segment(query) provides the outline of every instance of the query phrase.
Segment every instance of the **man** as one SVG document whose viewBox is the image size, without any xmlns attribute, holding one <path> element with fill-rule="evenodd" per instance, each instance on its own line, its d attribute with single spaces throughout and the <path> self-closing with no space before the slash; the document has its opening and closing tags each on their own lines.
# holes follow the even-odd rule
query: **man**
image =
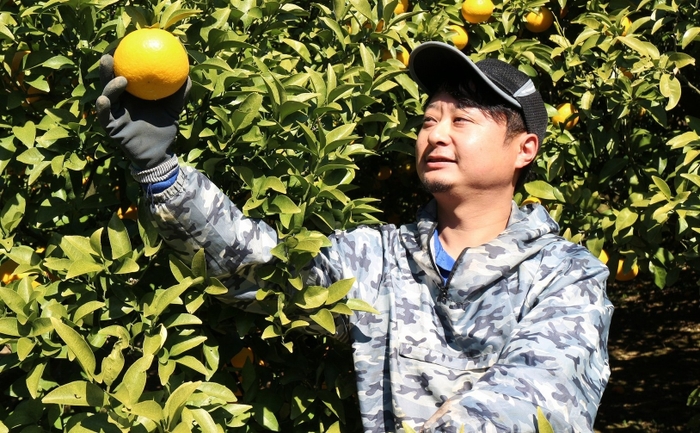
<svg viewBox="0 0 700 433">
<path fill-rule="evenodd" d="M 429 97 L 416 145 L 417 172 L 435 199 L 424 208 L 413 225 L 364 227 L 330 236 L 332 246 L 324 249 L 308 267 L 308 283 L 326 285 L 348 277 L 357 279 L 348 296 L 368 301 L 380 314 L 355 313 L 349 323 L 363 424 L 367 432 L 404 431 L 404 427 L 434 432 L 535 432 L 538 409 L 543 411 L 556 432 L 591 432 L 598 406 L 609 375 L 606 344 L 612 309 L 604 290 L 609 270 L 586 250 L 557 236 L 558 227 L 542 206 L 517 207 L 512 200 L 514 190 L 534 160 L 545 133 L 548 118 L 541 97 L 528 77 L 506 63 L 490 59 L 474 64 L 463 53 L 441 42 L 420 44 L 411 55 L 410 73 Z M 97 102 L 99 117 L 112 138 L 118 140 L 134 164 L 133 173 L 149 193 L 150 209 L 164 239 L 184 256 L 204 247 L 211 273 L 227 278 L 230 301 L 251 300 L 256 286 L 246 282 L 256 265 L 273 260 L 269 250 L 277 244 L 276 232 L 263 222 L 246 218 L 205 176 L 188 167 L 180 167 L 167 150 L 176 135 L 177 120 L 188 86 L 166 101 L 145 105 L 123 92 L 126 83 L 122 76 L 112 79 L 111 57 L 106 56 L 100 65 L 107 87 Z M 154 111 L 161 114 L 158 122 L 150 121 Z"/>
</svg>

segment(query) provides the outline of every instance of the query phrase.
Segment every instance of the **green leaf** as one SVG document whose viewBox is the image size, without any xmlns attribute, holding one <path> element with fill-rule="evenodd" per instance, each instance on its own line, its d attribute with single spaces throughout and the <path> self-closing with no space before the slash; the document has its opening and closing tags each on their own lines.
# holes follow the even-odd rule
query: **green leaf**
<svg viewBox="0 0 700 433">
<path fill-rule="evenodd" d="M 58 387 L 54 389 L 41 399 L 42 403 L 47 404 L 56 404 L 68 406 L 78 406 L 101 407 L 106 404 L 106 396 L 100 387 L 92 383 L 84 381 L 74 381 Z"/>
<path fill-rule="evenodd" d="M 373 20 L 371 6 L 367 0 L 350 0 L 350 3 L 354 8 L 356 10 L 366 18 L 370 20 Z"/>
<path fill-rule="evenodd" d="M 363 311 L 375 314 L 379 314 L 380 313 L 365 301 L 360 299 L 355 298 L 351 298 L 346 301 L 346 305 L 350 308 L 355 311 Z"/>
<path fill-rule="evenodd" d="M 615 231 L 619 232 L 627 228 L 632 226 L 638 219 L 638 215 L 630 210 L 629 208 L 623 208 L 619 213 L 615 221 Z"/>
<path fill-rule="evenodd" d="M 159 422 L 163 420 L 163 410 L 160 404 L 153 400 L 146 400 L 135 404 L 136 405 L 131 406 L 130 412 L 133 414 L 144 417 L 156 422 Z"/>
<path fill-rule="evenodd" d="M 288 196 L 284 195 L 277 195 L 271 202 L 269 212 L 273 214 L 296 214 L 301 212 L 301 210 Z"/>
<path fill-rule="evenodd" d="M 308 286 L 294 296 L 298 301 L 294 304 L 304 309 L 315 309 L 325 304 L 328 297 L 328 289 L 320 286 Z"/>
<path fill-rule="evenodd" d="M 331 334 L 335 334 L 336 330 L 335 321 L 332 313 L 327 309 L 321 309 L 315 314 L 309 316 L 314 322 L 323 328 Z"/>
<path fill-rule="evenodd" d="M 112 259 L 116 260 L 132 252 L 132 247 L 129 235 L 125 226 L 121 219 L 120 219 L 115 212 L 112 216 L 108 224 L 108 236 L 112 252 Z"/>
<path fill-rule="evenodd" d="M 146 311 L 147 315 L 157 317 L 172 303 L 190 287 L 192 279 L 186 277 L 183 281 L 176 285 L 168 288 L 163 291 L 157 292 L 151 304 L 146 307 Z"/>
<path fill-rule="evenodd" d="M 203 433 L 219 433 L 219 429 L 217 428 L 217 424 L 212 417 L 209 412 L 203 409 L 199 408 L 191 408 L 190 411 L 192 416 L 196 422 L 199 426 Z"/>
<path fill-rule="evenodd" d="M 210 378 L 210 373 L 201 361 L 194 357 L 190 355 L 186 355 L 179 358 L 173 360 L 177 363 L 185 366 L 205 376 L 206 380 Z"/>
<path fill-rule="evenodd" d="M 127 370 L 121 382 L 113 395 L 116 399 L 125 404 L 134 404 L 140 399 L 144 391 L 147 377 L 146 372 L 150 367 L 154 359 L 153 355 L 145 354 L 132 364 Z"/>
<path fill-rule="evenodd" d="M 31 121 L 27 121 L 23 126 L 14 126 L 12 129 L 12 133 L 22 144 L 28 148 L 33 148 L 36 137 L 36 128 L 35 124 Z"/>
<path fill-rule="evenodd" d="M 254 418 L 256 422 L 257 422 L 268 430 L 275 431 L 279 431 L 279 424 L 274 412 L 267 407 L 260 404 L 254 405 Z"/>
<path fill-rule="evenodd" d="M 180 326 L 185 326 L 200 325 L 203 323 L 201 319 L 195 315 L 184 313 L 174 315 L 170 315 L 161 322 L 166 328 L 170 328 Z"/>
<path fill-rule="evenodd" d="M 73 315 L 72 322 L 77 324 L 80 320 L 88 314 L 100 309 L 106 305 L 104 302 L 93 300 L 80 305 L 74 312 Z"/>
<path fill-rule="evenodd" d="M 639 53 L 640 55 L 649 57 L 655 60 L 659 59 L 660 55 L 659 51 L 657 47 L 651 43 L 643 41 L 633 36 L 619 36 L 618 39 L 626 45 Z"/>
<path fill-rule="evenodd" d="M 688 29 L 684 32 L 684 33 L 681 40 L 681 48 L 684 49 L 692 42 L 695 41 L 695 40 L 700 32 L 700 27 L 692 27 Z"/>
<path fill-rule="evenodd" d="M 667 183 L 662 179 L 656 176 L 652 176 L 652 179 L 654 183 L 664 195 L 666 199 L 670 200 L 674 197 L 671 190 Z"/>
<path fill-rule="evenodd" d="M 292 48 L 307 64 L 312 62 L 310 53 L 308 49 L 305 45 L 298 41 L 289 38 L 285 38 L 281 41 L 286 44 Z"/>
<path fill-rule="evenodd" d="M 292 399 L 291 412 L 290 419 L 294 420 L 306 412 L 316 399 L 316 392 L 313 391 L 305 387 L 300 385 L 295 387 L 292 393 Z"/>
<path fill-rule="evenodd" d="M 198 390 L 201 392 L 214 399 L 229 403 L 238 401 L 233 391 L 228 388 L 220 383 L 212 382 L 203 382 L 200 386 Z"/>
<path fill-rule="evenodd" d="M 7 235 L 15 231 L 15 230 L 21 223 L 26 210 L 26 200 L 19 192 L 13 196 L 4 198 L 6 201 L 2 211 L 2 215 L 0 215 L 0 229 Z"/>
<path fill-rule="evenodd" d="M 364 70 L 369 77 L 374 76 L 375 70 L 374 54 L 363 44 L 361 42 L 360 47 L 360 55 L 362 59 L 362 63 Z"/>
<path fill-rule="evenodd" d="M 172 358 L 194 348 L 200 345 L 207 340 L 207 336 L 195 336 L 187 339 L 179 343 L 172 345 L 169 351 Z"/>
<path fill-rule="evenodd" d="M 352 287 L 355 282 L 355 278 L 349 278 L 347 279 L 339 280 L 328 287 L 328 297 L 326 301 L 326 305 L 330 305 L 335 303 L 343 299 L 348 293 Z"/>
<path fill-rule="evenodd" d="M 93 248 L 89 238 L 82 236 L 67 235 L 62 237 L 59 246 L 66 256 L 68 258 L 74 261 L 86 261 L 95 263 L 95 256 L 97 252 Z"/>
<path fill-rule="evenodd" d="M 551 425 L 547 419 L 544 413 L 540 407 L 537 407 L 537 415 L 538 433 L 555 433 Z"/>
<path fill-rule="evenodd" d="M 0 300 L 16 314 L 19 316 L 25 316 L 24 310 L 26 303 L 22 297 L 16 292 L 6 287 L 0 287 Z"/>
<path fill-rule="evenodd" d="M 42 66 L 52 69 L 57 70 L 66 65 L 74 65 L 73 61 L 66 57 L 61 55 L 57 55 L 59 56 L 54 56 L 47 60 L 42 63 Z"/>
<path fill-rule="evenodd" d="M 29 392 L 32 398 L 36 399 L 39 393 L 38 393 L 44 370 L 49 360 L 43 360 L 36 363 L 27 374 L 26 379 L 26 385 Z"/>
<path fill-rule="evenodd" d="M 22 337 L 17 342 L 17 347 L 16 352 L 20 361 L 23 361 L 32 351 L 36 345 L 36 342 L 26 337 Z"/>
<path fill-rule="evenodd" d="M 270 325 L 266 327 L 261 336 L 262 339 L 266 339 L 273 338 L 281 336 L 281 334 L 278 329 L 275 325 Z"/>
<path fill-rule="evenodd" d="M 210 295 L 217 296 L 226 295 L 229 291 L 227 287 L 217 279 L 212 277 L 213 278 L 209 278 L 209 285 L 205 289 L 205 293 Z"/>
<path fill-rule="evenodd" d="M 166 425 L 168 429 L 173 429 L 180 419 L 180 414 L 187 401 L 195 390 L 200 386 L 201 382 L 197 381 L 198 382 L 186 382 L 182 384 L 169 395 L 164 407 L 164 413 L 166 421 Z"/>
<path fill-rule="evenodd" d="M 206 262 L 205 249 L 201 247 L 195 254 L 192 260 L 191 269 L 194 277 L 202 277 L 202 278 L 206 277 L 207 272 L 206 269 Z"/>
<path fill-rule="evenodd" d="M 125 360 L 122 351 L 129 343 L 123 343 L 121 339 L 113 346 L 112 350 L 108 356 L 103 358 L 101 364 L 101 376 L 104 383 L 110 387 L 121 373 L 125 364 Z"/>
<path fill-rule="evenodd" d="M 93 261 L 78 260 L 71 263 L 67 271 L 66 279 L 71 279 L 83 275 L 95 272 L 100 272 L 104 270 L 104 266 Z"/>
<path fill-rule="evenodd" d="M 260 93 L 250 93 L 240 106 L 234 111 L 230 117 L 231 123 L 235 131 L 240 131 L 249 127 L 255 119 L 259 116 L 262 105 L 263 97 Z"/>
<path fill-rule="evenodd" d="M 61 320 L 51 317 L 50 320 L 56 332 L 65 343 L 77 359 L 79 363 L 89 378 L 94 378 L 96 363 L 94 353 L 88 344 L 80 334 L 72 328 L 63 323 Z"/>
<path fill-rule="evenodd" d="M 177 1 L 167 7 L 160 17 L 160 28 L 164 29 L 168 29 L 183 20 L 189 17 L 199 15 L 202 10 L 194 9 L 187 9 L 182 7 L 181 1 Z"/>
<path fill-rule="evenodd" d="M 557 189 L 548 183 L 541 180 L 537 180 L 532 182 L 525 184 L 525 188 L 528 193 L 533 196 L 539 198 L 549 200 L 557 200 L 557 196 L 561 194 Z"/>
<path fill-rule="evenodd" d="M 659 85 L 660 92 L 669 99 L 665 108 L 668 111 L 672 109 L 677 105 L 680 100 L 682 91 L 680 81 L 675 77 L 668 74 L 664 74 L 661 78 Z"/>
</svg>

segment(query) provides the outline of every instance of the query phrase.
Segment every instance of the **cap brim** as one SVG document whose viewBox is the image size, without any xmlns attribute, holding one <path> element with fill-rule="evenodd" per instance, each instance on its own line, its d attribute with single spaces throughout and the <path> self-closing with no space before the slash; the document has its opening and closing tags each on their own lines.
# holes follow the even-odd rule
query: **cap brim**
<svg viewBox="0 0 700 433">
<path fill-rule="evenodd" d="M 433 94 L 443 82 L 462 82 L 470 80 L 475 80 L 489 87 L 505 100 L 517 108 L 521 108 L 521 104 L 514 98 L 503 90 L 483 73 L 469 57 L 459 50 L 452 46 L 441 42 L 426 42 L 421 44 L 411 52 L 409 60 L 409 71 L 413 80 L 418 84 L 421 89 L 429 94 Z"/>
</svg>

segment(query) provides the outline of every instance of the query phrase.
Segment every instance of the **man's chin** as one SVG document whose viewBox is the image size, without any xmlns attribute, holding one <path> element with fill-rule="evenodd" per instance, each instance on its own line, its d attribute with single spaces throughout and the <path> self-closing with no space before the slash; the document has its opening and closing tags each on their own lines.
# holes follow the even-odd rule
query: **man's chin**
<svg viewBox="0 0 700 433">
<path fill-rule="evenodd" d="M 426 191 L 432 194 L 443 193 L 450 191 L 452 188 L 452 184 L 441 180 L 432 180 L 422 179 L 422 184 Z"/>
</svg>

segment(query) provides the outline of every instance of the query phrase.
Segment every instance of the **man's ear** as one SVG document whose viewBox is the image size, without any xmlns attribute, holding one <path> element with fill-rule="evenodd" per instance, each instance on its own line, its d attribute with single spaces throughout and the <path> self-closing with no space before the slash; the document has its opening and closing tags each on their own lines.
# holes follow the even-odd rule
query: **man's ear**
<svg viewBox="0 0 700 433">
<path fill-rule="evenodd" d="M 521 168 L 530 164 L 537 156 L 539 148 L 539 140 L 536 134 L 523 134 L 518 138 L 519 152 L 516 162 L 516 168 Z"/>
</svg>

